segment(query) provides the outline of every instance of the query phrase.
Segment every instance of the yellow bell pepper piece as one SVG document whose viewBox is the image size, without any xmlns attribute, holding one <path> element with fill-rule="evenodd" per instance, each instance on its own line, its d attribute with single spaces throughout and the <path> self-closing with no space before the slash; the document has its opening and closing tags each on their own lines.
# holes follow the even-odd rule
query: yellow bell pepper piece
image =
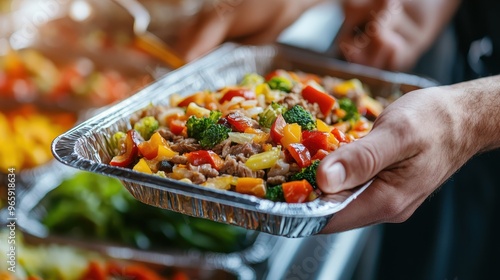
<svg viewBox="0 0 500 280">
<path fill-rule="evenodd" d="M 331 127 L 321 120 L 319 119 L 316 120 L 317 130 L 321 132 L 325 132 L 330 133 L 332 129 L 332 127 Z"/>
<path fill-rule="evenodd" d="M 275 165 L 280 156 L 281 149 L 277 147 L 275 147 L 271 149 L 271 150 L 253 155 L 245 162 L 245 165 L 249 168 L 254 171 L 270 168 Z"/>
<path fill-rule="evenodd" d="M 352 80 L 345 81 L 341 83 L 334 86 L 333 91 L 337 94 L 342 96 L 346 96 L 349 92 L 358 90 L 363 91 L 363 86 L 360 80 L 356 79 L 350 79 Z"/>
<path fill-rule="evenodd" d="M 264 198 L 266 194 L 266 188 L 263 179 L 259 178 L 246 177 L 242 177 L 237 179 L 236 188 L 235 187 L 236 192 L 244 194 L 248 194 L 256 196 L 262 198 Z"/>
<path fill-rule="evenodd" d="M 296 143 L 301 143 L 301 139 L 302 135 L 301 127 L 300 125 L 296 123 L 291 123 L 293 124 L 288 124 L 284 126 L 283 132 L 284 136 L 281 140 L 281 144 L 286 148 L 291 144 Z"/>
<path fill-rule="evenodd" d="M 199 106 L 196 103 L 192 102 L 187 106 L 186 113 L 187 116 L 191 116 L 193 115 L 199 118 L 204 117 L 208 117 L 210 114 L 210 110 L 207 109 Z"/>
<path fill-rule="evenodd" d="M 154 161 L 158 162 L 164 160 L 169 160 L 173 158 L 174 156 L 178 155 L 178 152 L 173 151 L 170 147 L 164 145 L 160 145 L 159 147 L 158 145 L 158 153 Z"/>
<path fill-rule="evenodd" d="M 133 170 L 144 173 L 149 174 L 153 174 L 153 173 L 148 164 L 142 157 L 137 164 L 133 167 Z"/>
</svg>

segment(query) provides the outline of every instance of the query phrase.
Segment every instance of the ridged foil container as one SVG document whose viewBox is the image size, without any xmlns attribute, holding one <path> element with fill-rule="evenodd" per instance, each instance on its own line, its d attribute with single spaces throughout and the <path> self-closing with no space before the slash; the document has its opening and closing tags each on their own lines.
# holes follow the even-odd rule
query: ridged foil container
<svg viewBox="0 0 500 280">
<path fill-rule="evenodd" d="M 99 253 L 106 258 L 128 262 L 132 264 L 139 264 L 162 271 L 184 272 L 190 279 L 211 280 L 227 279 L 242 280 L 253 280 L 257 279 L 255 271 L 236 256 L 216 254 L 218 255 L 204 255 L 198 252 L 189 252 L 185 253 L 171 252 L 156 252 L 144 251 L 101 243 L 92 243 L 65 238 L 57 237 L 40 238 L 26 233 L 24 233 L 23 238 L 28 245 L 48 245 L 55 244 L 77 248 Z"/>
<path fill-rule="evenodd" d="M 113 155 L 108 143 L 111 136 L 118 131 L 125 131 L 131 128 L 129 120 L 133 114 L 151 104 L 157 105 L 168 104 L 169 96 L 174 93 L 188 95 L 200 90 L 209 89 L 214 90 L 227 85 L 236 84 L 246 73 L 255 72 L 263 74 L 277 68 L 297 70 L 346 79 L 358 78 L 369 87 L 373 95 L 390 98 L 412 90 L 434 85 L 432 81 L 415 76 L 399 73 L 392 73 L 343 62 L 305 51 L 289 47 L 272 45 L 264 46 L 244 46 L 228 43 L 218 48 L 208 55 L 175 71 L 171 72 L 131 97 L 101 113 L 55 139 L 52 145 L 52 151 L 58 160 L 69 166 L 118 178 L 135 198 L 147 204 L 193 216 L 287 237 L 305 237 L 319 232 L 327 223 L 333 215 L 342 209 L 360 194 L 369 184 L 332 196 L 323 196 L 314 201 L 300 204 L 289 204 L 281 202 L 275 202 L 235 192 L 217 190 L 166 178 L 144 174 L 128 169 L 108 165 Z"/>
<path fill-rule="evenodd" d="M 22 231 L 34 237 L 41 239 L 50 239 L 65 240 L 70 243 L 75 242 L 74 238 L 63 236 L 65 235 L 58 236 L 50 233 L 46 226 L 42 222 L 43 217 L 46 215 L 47 211 L 43 201 L 46 196 L 66 179 L 75 175 L 77 171 L 58 162 L 54 162 L 48 166 L 44 166 L 45 173 L 37 175 L 36 182 L 26 185 L 26 189 L 22 194 L 18 196 L 19 201 L 17 214 L 18 218 L 18 224 Z M 237 258 L 246 264 L 251 265 L 261 263 L 268 259 L 275 247 L 277 236 L 259 233 L 256 237 L 251 231 L 248 235 L 249 240 L 253 240 L 249 246 L 240 251 L 236 251 L 228 254 L 212 252 L 202 252 L 198 253 L 208 256 L 216 256 L 220 258 L 226 257 Z M 0 211 L 0 224 L 6 224 L 8 216 L 6 211 Z M 80 240 L 81 243 L 94 243 L 94 240 Z M 189 250 L 191 255 L 198 250 Z M 102 245 L 110 245 L 104 242 L 101 242 Z"/>
</svg>

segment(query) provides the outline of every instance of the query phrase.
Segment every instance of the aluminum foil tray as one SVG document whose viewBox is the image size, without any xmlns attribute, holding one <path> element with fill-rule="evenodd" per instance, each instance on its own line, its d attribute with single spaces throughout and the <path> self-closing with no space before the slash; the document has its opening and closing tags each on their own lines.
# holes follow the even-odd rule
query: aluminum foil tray
<svg viewBox="0 0 500 280">
<path fill-rule="evenodd" d="M 369 86 L 373 94 L 386 97 L 433 85 L 432 81 L 412 75 L 384 72 L 371 68 L 345 63 L 319 55 L 284 46 L 242 46 L 228 43 L 220 47 L 208 55 L 178 70 L 171 72 L 131 97 L 101 113 L 55 139 L 52 146 L 52 150 L 56 158 L 64 164 L 77 168 L 118 178 L 135 198 L 148 204 L 193 216 L 287 237 L 303 237 L 318 233 L 335 213 L 341 210 L 360 194 L 369 184 L 332 196 L 324 196 L 314 201 L 301 204 L 290 204 L 272 201 L 234 192 L 211 189 L 170 179 L 144 174 L 128 169 L 107 165 L 113 156 L 107 140 L 116 132 L 130 129 L 129 119 L 136 112 L 151 104 L 159 105 L 168 103 L 169 95 L 175 93 L 186 95 L 205 89 L 216 89 L 228 85 L 235 84 L 248 72 L 264 73 L 277 68 L 302 71 L 348 79 L 357 78 Z"/>
<path fill-rule="evenodd" d="M 77 242 L 74 237 L 52 234 L 42 222 L 43 217 L 47 212 L 46 206 L 42 203 L 46 196 L 66 179 L 75 175 L 77 171 L 58 162 L 55 162 L 49 166 L 44 167 L 45 173 L 38 174 L 36 182 L 34 181 L 27 185 L 21 195 L 18 196 L 19 201 L 19 205 L 17 213 L 18 217 L 18 224 L 24 233 L 40 239 L 59 239 L 68 241 L 70 243 Z M 253 241 L 249 246 L 240 251 L 236 251 L 228 254 L 212 252 L 199 252 L 205 256 L 226 256 L 240 259 L 246 264 L 251 265 L 261 263 L 267 260 L 272 253 L 278 237 L 266 234 L 259 234 L 255 237 L 251 231 L 249 236 Z M 7 224 L 8 215 L 7 211 L 0 211 L 0 224 Z M 97 240 L 78 240 L 83 244 L 92 244 Z M 108 245 L 102 241 L 96 241 L 105 245 Z M 188 250 L 192 253 L 198 250 Z"/>
<path fill-rule="evenodd" d="M 135 264 L 139 264 L 162 271 L 169 271 L 184 272 L 190 279 L 209 280 L 229 279 L 240 280 L 255 280 L 256 276 L 255 271 L 247 265 L 243 263 L 241 259 L 237 257 L 228 255 L 202 255 L 196 252 L 184 253 L 171 253 L 160 252 L 162 253 L 144 251 L 99 243 L 91 243 L 79 241 L 71 239 L 56 237 L 40 238 L 24 232 L 23 239 L 28 245 L 46 245 L 55 244 L 73 247 L 99 253 L 103 256 L 115 260 L 120 260 Z"/>
</svg>

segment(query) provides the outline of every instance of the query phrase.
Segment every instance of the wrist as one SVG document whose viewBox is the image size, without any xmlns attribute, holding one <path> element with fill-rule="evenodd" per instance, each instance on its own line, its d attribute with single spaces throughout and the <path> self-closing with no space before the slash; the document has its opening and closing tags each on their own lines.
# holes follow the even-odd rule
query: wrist
<svg viewBox="0 0 500 280">
<path fill-rule="evenodd" d="M 454 96 L 453 103 L 457 110 L 457 115 L 460 119 L 460 128 L 463 138 L 467 139 L 467 148 L 476 153 L 492 150 L 500 147 L 500 76 L 494 76 L 492 77 L 484 78 L 449 86 L 452 91 Z"/>
</svg>

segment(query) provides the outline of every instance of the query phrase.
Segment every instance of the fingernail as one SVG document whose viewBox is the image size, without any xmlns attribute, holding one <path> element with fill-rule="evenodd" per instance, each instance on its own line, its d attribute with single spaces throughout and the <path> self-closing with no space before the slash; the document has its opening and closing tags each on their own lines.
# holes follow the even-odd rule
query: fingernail
<svg viewBox="0 0 500 280">
<path fill-rule="evenodd" d="M 334 192 L 342 189 L 342 186 L 346 178 L 346 172 L 344 167 L 341 162 L 336 162 L 338 163 L 335 163 L 327 169 L 327 174 L 328 186 L 330 190 Z"/>
</svg>

